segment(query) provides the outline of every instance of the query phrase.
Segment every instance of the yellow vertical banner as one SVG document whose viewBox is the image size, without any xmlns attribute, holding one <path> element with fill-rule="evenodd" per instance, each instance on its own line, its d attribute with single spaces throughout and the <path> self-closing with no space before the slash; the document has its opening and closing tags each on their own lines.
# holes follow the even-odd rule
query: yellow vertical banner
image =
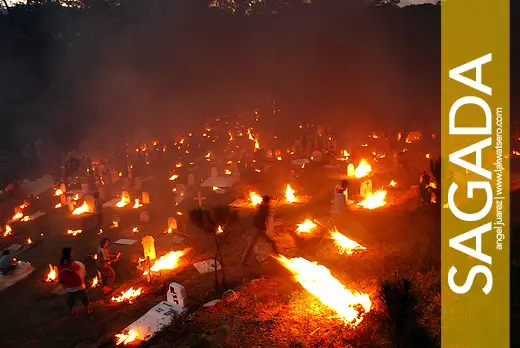
<svg viewBox="0 0 520 348">
<path fill-rule="evenodd" d="M 509 195 L 510 113 L 509 87 L 510 69 L 510 0 L 449 0 L 441 4 L 442 36 L 441 100 L 442 120 L 442 167 L 443 173 L 442 188 L 442 347 L 473 348 L 500 348 L 509 347 L 510 294 L 509 273 L 510 262 Z"/>
</svg>

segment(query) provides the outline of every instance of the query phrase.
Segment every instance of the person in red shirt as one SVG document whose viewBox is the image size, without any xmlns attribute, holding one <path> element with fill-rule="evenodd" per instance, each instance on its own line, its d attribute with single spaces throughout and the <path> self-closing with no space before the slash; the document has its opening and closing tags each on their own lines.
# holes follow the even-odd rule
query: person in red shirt
<svg viewBox="0 0 520 348">
<path fill-rule="evenodd" d="M 67 303 L 70 313 L 74 316 L 74 306 L 77 300 L 80 299 L 89 316 L 93 312 L 89 302 L 84 279 L 84 268 L 78 263 L 72 260 L 72 253 L 71 248 L 64 248 L 62 251 L 62 255 L 58 269 L 58 278 L 59 282 L 65 289 L 67 293 Z"/>
</svg>

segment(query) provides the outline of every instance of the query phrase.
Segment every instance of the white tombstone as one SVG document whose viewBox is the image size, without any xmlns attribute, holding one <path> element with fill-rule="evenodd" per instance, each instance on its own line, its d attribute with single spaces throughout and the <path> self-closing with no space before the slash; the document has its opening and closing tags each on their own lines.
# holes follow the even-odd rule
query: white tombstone
<svg viewBox="0 0 520 348">
<path fill-rule="evenodd" d="M 140 178 L 135 178 L 134 181 L 134 189 L 137 190 L 141 190 L 142 188 L 142 182 Z"/>
<path fill-rule="evenodd" d="M 130 200 L 130 195 L 128 191 L 123 191 L 122 193 L 122 197 L 123 197 L 125 201 L 129 202 Z"/>
<path fill-rule="evenodd" d="M 191 187 L 195 185 L 195 175 L 192 173 L 191 172 L 188 176 L 188 187 Z"/>
<path fill-rule="evenodd" d="M 88 207 L 89 207 L 89 211 L 92 212 L 95 210 L 95 206 L 94 197 L 91 195 L 85 195 L 84 200 Z"/>
<path fill-rule="evenodd" d="M 184 312 L 187 308 L 187 296 L 185 288 L 179 283 L 172 282 L 169 286 L 167 294 L 167 302 L 171 304 L 178 313 Z"/>
<path fill-rule="evenodd" d="M 211 168 L 210 177 L 214 179 L 218 178 L 218 171 L 216 167 L 213 167 Z"/>
<path fill-rule="evenodd" d="M 150 221 L 150 216 L 149 212 L 145 211 L 142 211 L 140 214 L 140 221 L 144 223 L 149 223 Z"/>
<path fill-rule="evenodd" d="M 360 196 L 364 198 L 368 196 L 370 194 L 372 194 L 372 180 L 368 179 L 364 181 L 363 181 L 360 186 Z"/>
<path fill-rule="evenodd" d="M 142 203 L 145 204 L 150 204 L 150 200 L 149 193 L 147 192 L 142 192 Z"/>
<path fill-rule="evenodd" d="M 350 163 L 349 165 L 348 163 L 347 170 L 347 174 L 350 178 L 351 177 L 355 176 L 355 168 L 354 164 Z"/>
</svg>

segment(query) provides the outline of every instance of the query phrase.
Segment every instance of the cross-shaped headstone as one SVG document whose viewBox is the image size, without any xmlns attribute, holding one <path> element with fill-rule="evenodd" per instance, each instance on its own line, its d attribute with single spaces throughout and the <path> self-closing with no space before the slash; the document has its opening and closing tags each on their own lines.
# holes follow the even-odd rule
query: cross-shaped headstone
<svg viewBox="0 0 520 348">
<path fill-rule="evenodd" d="M 206 199 L 206 197 L 202 197 L 201 195 L 201 191 L 199 189 L 197 196 L 193 198 L 195 199 L 193 200 L 197 200 L 198 202 L 199 209 L 200 208 L 202 208 L 202 201 Z"/>
</svg>

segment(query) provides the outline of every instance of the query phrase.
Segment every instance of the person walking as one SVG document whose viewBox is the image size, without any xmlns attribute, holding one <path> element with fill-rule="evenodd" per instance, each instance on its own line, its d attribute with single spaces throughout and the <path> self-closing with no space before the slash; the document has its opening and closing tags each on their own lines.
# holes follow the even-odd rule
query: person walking
<svg viewBox="0 0 520 348">
<path fill-rule="evenodd" d="M 116 275 L 115 270 L 111 267 L 111 263 L 118 260 L 120 255 L 112 256 L 111 255 L 108 250 L 108 246 L 109 240 L 105 237 L 101 238 L 97 253 L 97 264 L 98 270 L 102 277 L 103 293 L 105 294 L 109 293 L 112 289 L 110 287 L 114 280 Z"/>
<path fill-rule="evenodd" d="M 80 299 L 87 312 L 88 316 L 92 314 L 92 310 L 86 290 L 84 278 L 85 269 L 80 264 L 72 260 L 72 252 L 71 248 L 63 248 L 59 266 L 58 267 L 58 282 L 63 285 L 67 293 L 67 304 L 71 315 L 74 315 L 74 306 L 77 300 Z"/>
<path fill-rule="evenodd" d="M 277 246 L 273 239 L 270 238 L 267 234 L 267 221 L 270 214 L 270 196 L 263 196 L 262 202 L 260 204 L 254 218 L 253 226 L 254 230 L 253 235 L 242 257 L 241 262 L 241 266 L 247 266 L 247 262 L 249 258 L 251 252 L 253 248 L 257 241 L 260 237 L 272 245 L 273 251 L 275 254 L 279 254 Z"/>
</svg>

